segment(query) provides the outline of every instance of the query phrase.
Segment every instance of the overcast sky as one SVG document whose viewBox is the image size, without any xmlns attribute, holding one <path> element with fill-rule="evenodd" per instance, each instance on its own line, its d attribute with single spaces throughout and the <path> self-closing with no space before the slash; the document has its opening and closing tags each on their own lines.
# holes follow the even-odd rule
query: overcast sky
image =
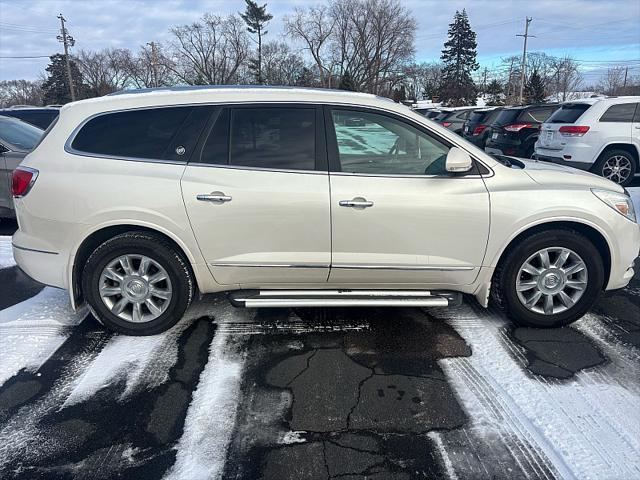
<svg viewBox="0 0 640 480">
<path fill-rule="evenodd" d="M 555 55 L 569 54 L 580 60 L 586 72 L 585 80 L 587 84 L 597 80 L 600 72 L 610 65 L 625 65 L 629 67 L 629 74 L 640 75 L 640 0 L 466 0 L 405 0 L 404 4 L 414 13 L 418 26 L 416 42 L 416 61 L 438 60 L 448 26 L 456 9 L 466 8 L 473 28 L 477 34 L 479 60 L 482 66 L 498 66 L 501 57 L 522 52 L 522 38 L 514 36 L 523 31 L 525 15 L 533 17 L 529 32 L 537 37 L 530 39 L 529 49 Z M 244 9 L 244 0 L 0 0 L 0 57 L 49 55 L 61 51 L 62 47 L 56 39 L 60 23 L 56 17 L 60 12 L 67 18 L 69 31 L 76 40 L 75 49 L 99 49 L 107 47 L 127 47 L 135 50 L 145 42 L 167 40 L 171 26 L 193 22 L 205 13 L 232 13 Z M 47 59 L 18 59 L 0 58 L 0 80 L 20 78 L 36 79 L 47 64 Z M 283 26 L 282 18 L 296 6 L 321 3 L 317 1 L 295 0 L 272 0 L 267 2 L 269 10 L 274 16 L 269 29 L 269 39 L 281 39 Z"/>
</svg>

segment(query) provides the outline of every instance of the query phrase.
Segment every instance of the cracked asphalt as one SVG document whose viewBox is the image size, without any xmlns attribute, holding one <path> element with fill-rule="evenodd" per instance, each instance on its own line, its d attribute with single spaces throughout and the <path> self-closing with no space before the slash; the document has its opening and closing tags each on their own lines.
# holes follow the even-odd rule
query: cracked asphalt
<svg viewBox="0 0 640 480">
<path fill-rule="evenodd" d="M 509 369 L 540 388 L 572 389 L 586 375 L 598 375 L 604 387 L 637 391 L 640 360 L 640 282 L 637 275 L 628 288 L 600 300 L 586 319 L 568 327 L 552 330 L 515 328 L 495 312 L 483 310 L 469 299 L 457 310 L 427 310 L 410 308 L 234 310 L 222 296 L 206 296 L 173 331 L 155 340 L 159 344 L 136 359 L 135 342 L 106 331 L 89 315 L 80 324 L 63 327 L 64 342 L 37 368 L 23 368 L 0 385 L 0 478 L 83 478 L 185 478 L 266 479 L 337 479 L 544 478 L 580 478 L 581 470 L 563 457 L 562 444 L 551 450 L 537 438 L 541 429 L 526 426 L 508 402 L 519 400 L 500 391 L 497 374 Z M 196 391 L 215 396 L 215 388 L 227 387 L 228 379 L 208 391 L 204 374 L 225 356 L 241 363 L 238 387 L 226 399 L 203 404 Z M 1 310 L 36 295 L 43 287 L 22 276 L 14 267 L 0 270 Z M 123 341 L 135 351 L 124 359 L 114 355 L 106 360 L 120 365 L 105 381 L 97 366 L 109 348 Z M 484 354 L 473 342 L 492 328 L 498 348 L 485 364 L 472 363 Z M 216 467 L 177 469 L 187 454 L 183 444 L 204 452 L 199 461 Z M 101 380 L 78 400 L 70 400 L 96 374 Z M 202 424 L 199 438 L 191 433 L 196 406 L 200 409 L 194 425 Z M 476 391 L 477 404 L 469 404 L 464 389 Z M 585 437 L 592 434 L 575 419 L 570 419 Z M 621 364 L 622 353 L 633 360 Z M 189 444 L 184 437 L 198 439 Z"/>
</svg>

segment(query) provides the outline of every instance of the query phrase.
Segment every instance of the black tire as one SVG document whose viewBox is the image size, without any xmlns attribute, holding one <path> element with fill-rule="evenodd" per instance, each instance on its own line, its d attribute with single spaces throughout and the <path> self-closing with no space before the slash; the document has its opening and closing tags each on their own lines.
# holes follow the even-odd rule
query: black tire
<svg viewBox="0 0 640 480">
<path fill-rule="evenodd" d="M 500 262 L 494 274 L 492 290 L 492 301 L 499 308 L 515 323 L 522 326 L 541 328 L 554 328 L 567 325 L 581 318 L 591 307 L 602 291 L 605 273 L 602 258 L 595 246 L 585 237 L 577 231 L 560 229 L 555 229 L 538 232 L 532 235 L 521 242 L 507 253 L 505 257 Z M 525 307 L 518 297 L 516 290 L 516 280 L 521 266 L 530 256 L 543 249 L 550 247 L 565 247 L 575 252 L 585 263 L 588 276 L 586 289 L 580 298 L 572 307 L 562 312 L 547 315 L 535 312 Z"/>
<path fill-rule="evenodd" d="M 627 186 L 631 184 L 638 169 L 638 160 L 631 154 L 628 151 L 620 149 L 610 149 L 612 150 L 607 150 L 601 154 L 599 158 L 592 168 L 592 172 L 598 175 L 606 178 L 604 168 L 608 160 L 616 156 L 622 156 L 629 160 L 631 167 L 631 171 L 627 179 L 621 182 L 616 182 L 623 186 Z"/>
<path fill-rule="evenodd" d="M 194 284 L 187 260 L 164 237 L 150 232 L 134 231 L 118 235 L 106 241 L 94 250 L 85 263 L 82 274 L 82 289 L 85 299 L 96 318 L 108 328 L 127 335 L 142 336 L 158 334 L 169 329 L 179 321 L 190 304 L 194 294 Z M 170 279 L 173 292 L 166 310 L 155 319 L 140 323 L 125 320 L 112 313 L 102 300 L 99 293 L 99 284 L 101 273 L 107 264 L 118 257 L 125 254 L 144 255 L 152 259 L 164 268 Z"/>
</svg>

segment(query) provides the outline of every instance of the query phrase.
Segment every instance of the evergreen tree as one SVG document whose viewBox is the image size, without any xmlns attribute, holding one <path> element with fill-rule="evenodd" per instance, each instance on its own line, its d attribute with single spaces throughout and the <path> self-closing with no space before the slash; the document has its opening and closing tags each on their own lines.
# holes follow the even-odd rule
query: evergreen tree
<svg viewBox="0 0 640 480">
<path fill-rule="evenodd" d="M 68 78 L 65 56 L 61 54 L 56 54 L 49 57 L 51 62 L 45 69 L 48 74 L 48 77 L 42 86 L 45 104 L 64 104 L 71 101 L 71 96 Z M 81 73 L 75 61 L 72 58 L 70 61 L 71 75 L 74 86 L 77 99 L 85 98 L 86 91 L 86 87 L 83 82 Z"/>
<path fill-rule="evenodd" d="M 545 86 L 543 81 L 541 77 L 535 69 L 530 76 L 525 86 L 525 92 L 526 102 L 530 104 L 539 103 L 543 103 L 545 100 Z"/>
<path fill-rule="evenodd" d="M 441 57 L 444 64 L 443 71 L 443 80 L 440 90 L 440 100 L 449 105 L 455 106 L 468 105 L 476 105 L 477 99 L 477 89 L 472 78 L 472 72 L 479 68 L 476 58 L 476 34 L 471 29 L 466 11 L 464 8 L 462 12 L 456 11 L 453 22 L 449 25 L 448 38 L 444 45 Z"/>
<path fill-rule="evenodd" d="M 487 92 L 486 92 L 489 96 L 488 105 L 500 105 L 504 104 L 503 98 L 503 88 L 501 84 L 495 79 L 488 84 L 487 88 Z"/>
<path fill-rule="evenodd" d="M 339 84 L 338 88 L 342 90 L 353 91 L 357 91 L 357 89 L 350 73 L 347 69 L 342 76 Z"/>
<path fill-rule="evenodd" d="M 297 78 L 295 82 L 296 86 L 306 87 L 310 87 L 314 86 L 315 82 L 315 78 L 313 73 L 308 67 L 303 67 L 302 71 Z"/>
<path fill-rule="evenodd" d="M 258 47 L 257 58 L 250 61 L 250 68 L 254 74 L 259 85 L 264 83 L 262 72 L 262 37 L 268 33 L 265 29 L 266 24 L 274 17 L 266 11 L 267 4 L 260 6 L 252 0 L 245 0 L 246 4 L 246 8 L 245 13 L 239 14 L 247 25 L 247 31 L 257 35 L 257 43 Z"/>
</svg>

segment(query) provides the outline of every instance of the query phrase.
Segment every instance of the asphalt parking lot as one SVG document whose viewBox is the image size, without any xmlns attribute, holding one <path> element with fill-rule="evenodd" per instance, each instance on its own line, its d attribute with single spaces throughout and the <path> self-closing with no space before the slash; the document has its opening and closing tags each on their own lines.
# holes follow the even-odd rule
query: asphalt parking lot
<svg viewBox="0 0 640 480">
<path fill-rule="evenodd" d="M 10 265 L 0 268 L 0 478 L 199 478 L 268 479 L 579 478 L 640 479 L 640 280 L 637 274 L 627 289 L 601 299 L 590 313 L 570 327 L 553 330 L 515 328 L 495 310 L 484 310 L 468 298 L 461 307 L 450 309 L 234 309 L 222 295 L 207 295 L 193 305 L 176 328 L 155 337 L 123 337 L 104 330 L 87 312 L 71 313 L 64 291 L 39 286 Z M 0 235 L 10 234 L 11 225 L 3 224 Z"/>
</svg>

